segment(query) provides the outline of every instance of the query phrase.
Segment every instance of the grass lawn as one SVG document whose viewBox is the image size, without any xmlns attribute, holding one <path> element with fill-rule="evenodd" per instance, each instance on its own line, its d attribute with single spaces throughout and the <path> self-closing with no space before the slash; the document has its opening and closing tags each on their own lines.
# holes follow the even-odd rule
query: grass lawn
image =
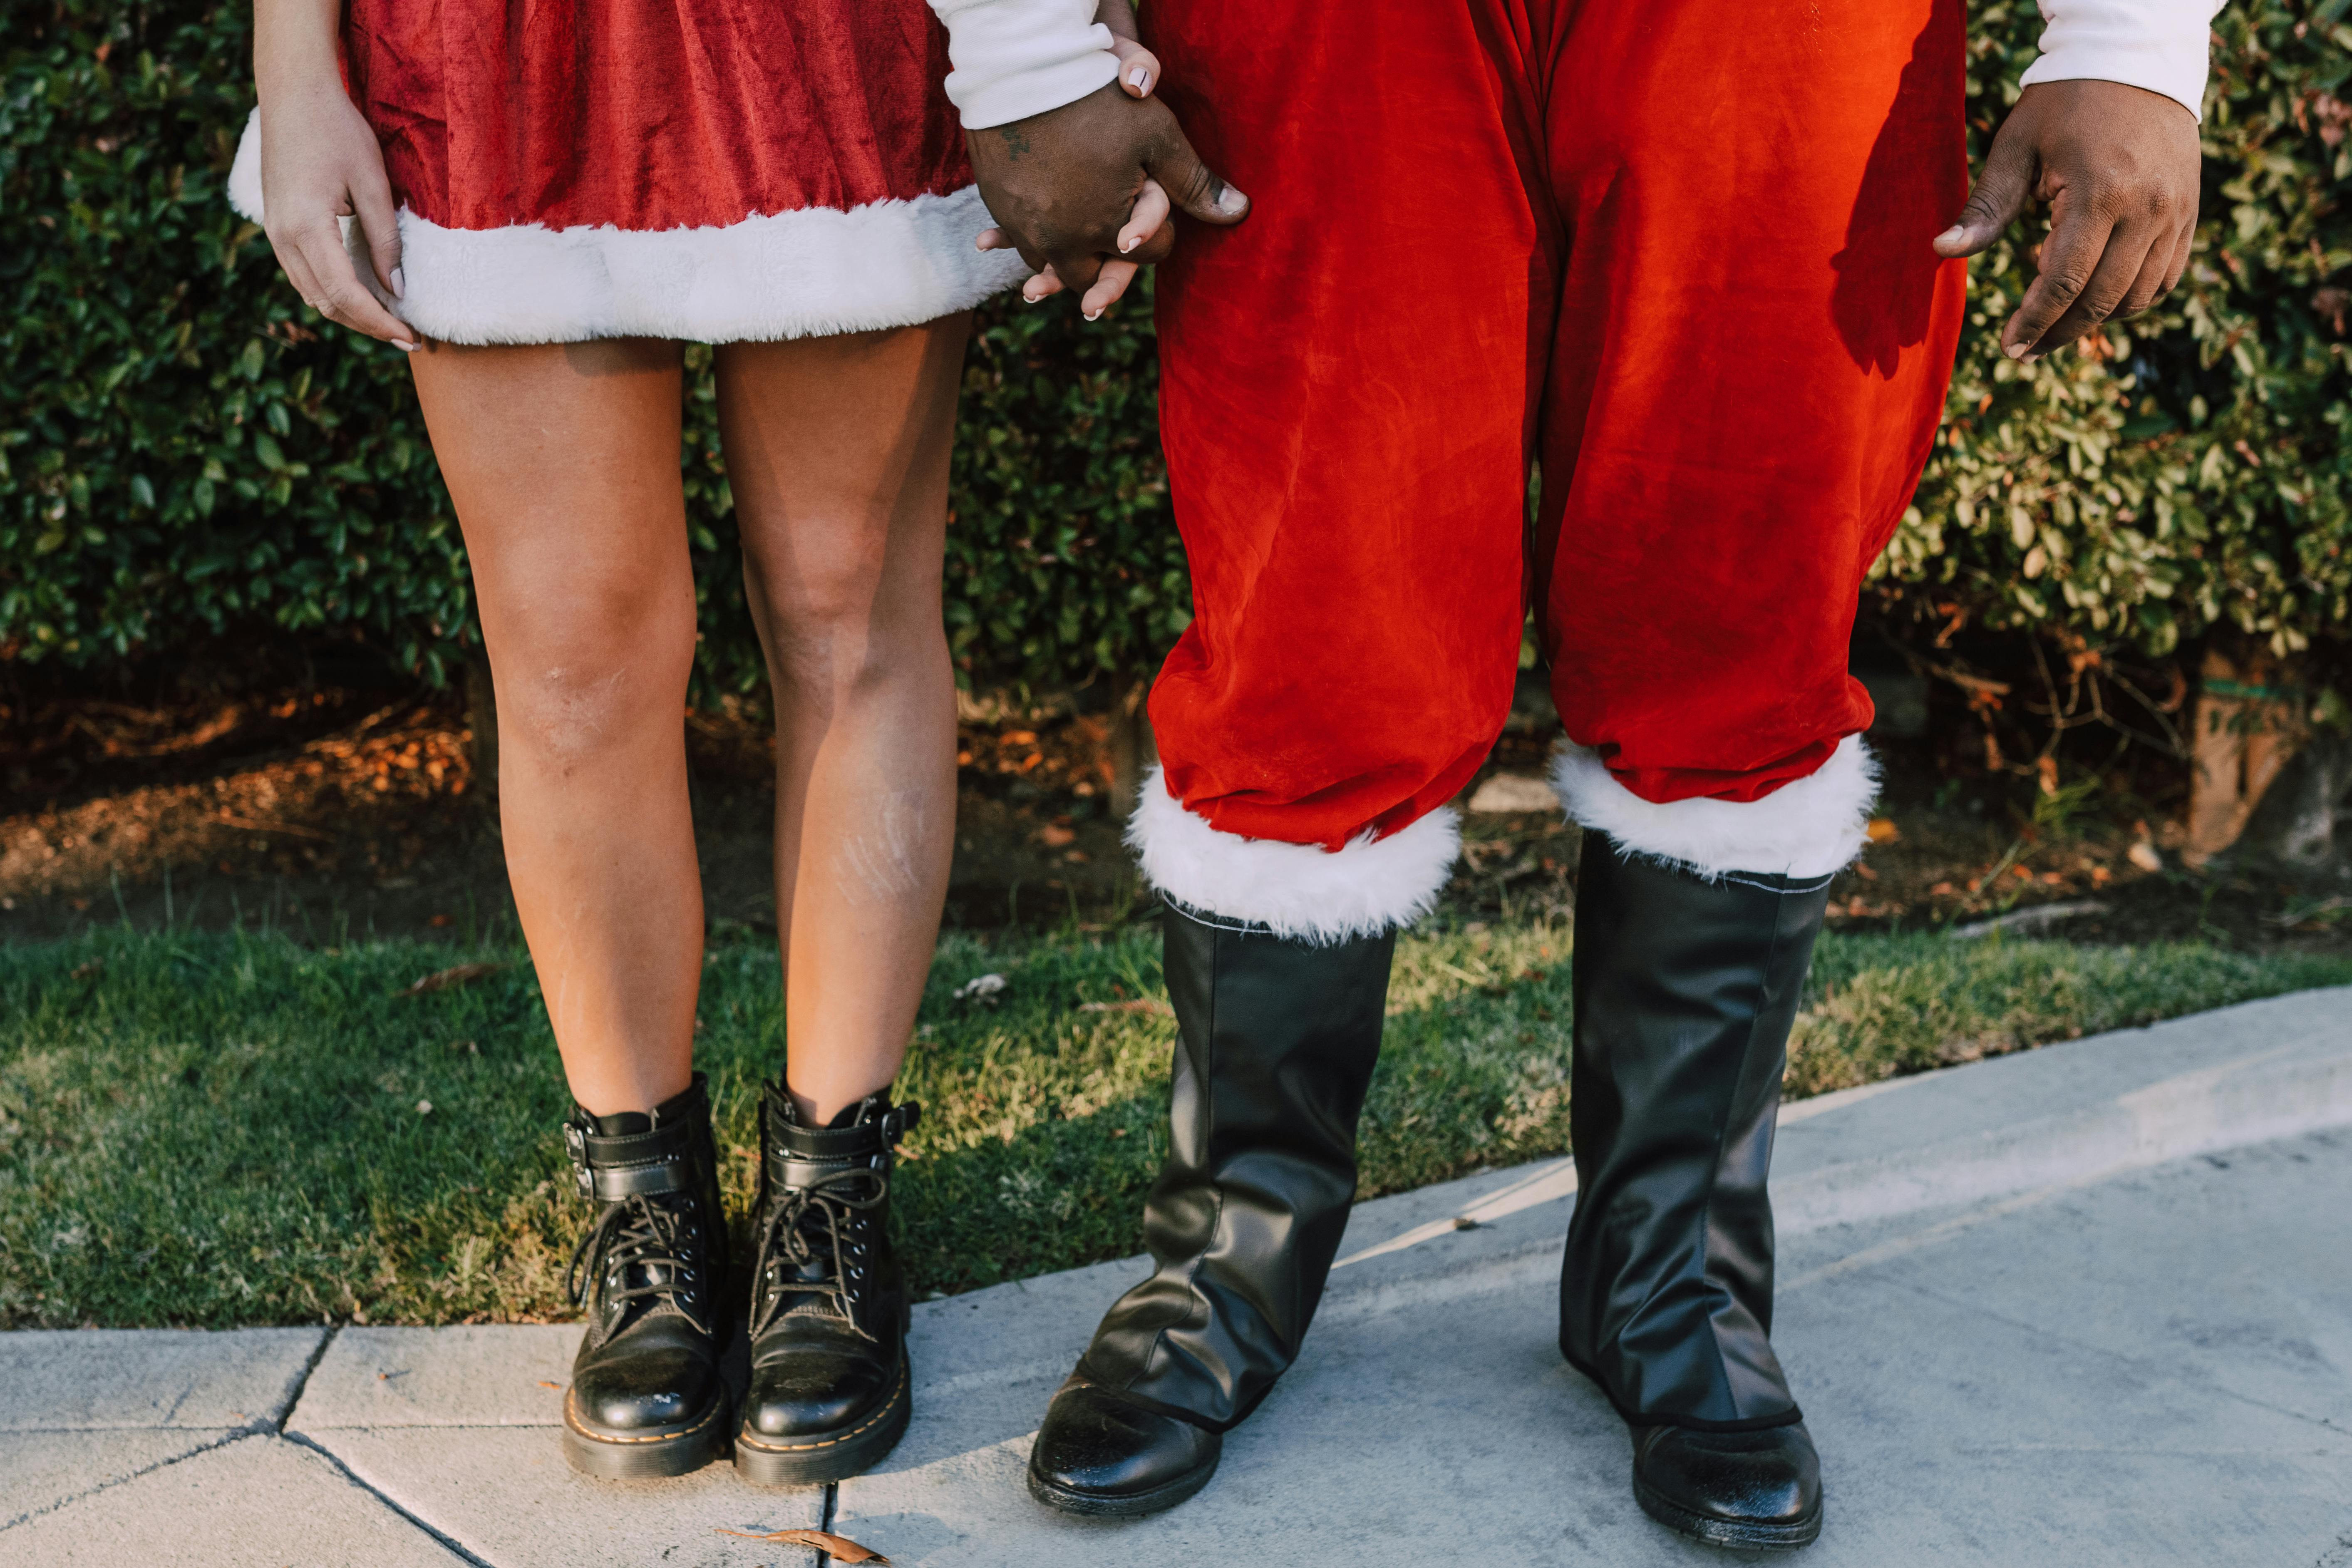
<svg viewBox="0 0 2352 1568">
<path fill-rule="evenodd" d="M 100 935 L 0 950 L 0 1326 L 258 1324 L 322 1320 L 430 1323 L 568 1316 L 562 1275 L 579 1222 L 557 1130 L 567 1105 L 534 980 L 519 952 L 394 941 L 318 951 L 268 935 Z M 1138 1206 L 1164 1145 L 1164 1078 L 1174 1026 L 1165 1013 L 1153 926 L 1110 933 L 946 940 L 900 1089 L 926 1109 L 898 1184 L 900 1230 L 919 1291 L 953 1291 L 1134 1251 Z M 1833 934 L 1823 939 L 1792 1050 L 1790 1092 L 1801 1095 L 2307 986 L 2352 982 L 2352 956 L 2252 955 L 2197 944 L 2125 948 Z M 1383 1059 L 1363 1125 L 1366 1196 L 1566 1149 L 1570 995 L 1565 931 L 1533 925 L 1416 933 L 1402 944 Z M 725 941 L 708 955 L 698 1051 L 714 1083 L 732 1202 L 740 1210 L 751 1189 L 754 1092 L 783 1054 L 774 952 L 752 941 Z M 484 976 L 421 994 L 403 994 L 418 978 L 467 961 L 499 965 Z M 954 989 L 985 972 L 1009 981 L 992 1004 L 954 1001 Z"/>
</svg>

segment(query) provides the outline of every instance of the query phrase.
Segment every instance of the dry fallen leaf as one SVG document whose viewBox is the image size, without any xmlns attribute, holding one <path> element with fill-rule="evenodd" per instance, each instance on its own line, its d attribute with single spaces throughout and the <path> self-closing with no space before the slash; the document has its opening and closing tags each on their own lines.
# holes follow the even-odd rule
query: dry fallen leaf
<svg viewBox="0 0 2352 1568">
<path fill-rule="evenodd" d="M 2153 843 L 2146 839 L 2140 839 L 2131 844 L 2126 857 L 2135 867 L 2150 873 L 2161 871 L 2165 867 L 2161 855 Z"/>
<path fill-rule="evenodd" d="M 715 1530 L 717 1533 L 774 1543 L 810 1547 L 825 1552 L 837 1562 L 847 1564 L 873 1563 L 889 1565 L 888 1558 L 846 1538 L 819 1531 L 797 1529 L 764 1533 L 745 1532 L 722 1528 Z"/>
<path fill-rule="evenodd" d="M 546 1380 L 536 1380 L 539 1386 L 559 1392 L 562 1391 L 563 1385 L 557 1383 Z"/>
<path fill-rule="evenodd" d="M 499 972 L 504 966 L 495 963 L 474 963 L 452 967 L 426 975 L 404 989 L 402 994 L 417 995 L 465 984 Z"/>
<path fill-rule="evenodd" d="M 1890 843 L 1900 839 L 1900 829 L 1892 818 L 1881 816 L 1871 819 L 1866 829 L 1866 837 L 1871 843 Z"/>
</svg>

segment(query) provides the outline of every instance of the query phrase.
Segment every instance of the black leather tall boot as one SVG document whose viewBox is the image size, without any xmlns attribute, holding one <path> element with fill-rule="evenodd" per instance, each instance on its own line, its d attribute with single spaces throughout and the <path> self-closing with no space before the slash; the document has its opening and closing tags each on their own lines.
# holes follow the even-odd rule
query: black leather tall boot
<svg viewBox="0 0 2352 1568">
<path fill-rule="evenodd" d="M 1355 1129 L 1380 1047 L 1393 935 L 1315 946 L 1171 906 L 1164 921 L 1165 973 L 1180 1033 L 1174 1058 L 1171 1152 L 1146 1205 L 1145 1237 L 1157 1269 L 1110 1309 L 1072 1376 L 1054 1396 L 1032 1453 L 1028 1485 L 1039 1500 L 1076 1514 L 1135 1515 L 1170 1507 L 1197 1492 L 1216 1468 L 1223 1433 L 1250 1414 L 1297 1354 L 1342 1236 L 1356 1182 Z"/>
<path fill-rule="evenodd" d="M 761 1194 L 756 1223 L 757 1252 L 750 1292 L 751 1384 L 734 1454 L 739 1474 L 760 1485 L 814 1485 L 850 1479 L 879 1461 L 901 1437 L 911 1415 L 910 1374 L 904 1343 L 911 1308 L 888 1232 L 888 1195 L 897 1141 L 919 1122 L 918 1105 L 893 1106 L 886 1093 L 868 1097 L 821 1129 L 804 1126 L 783 1087 L 772 1083 L 763 1096 Z"/>
<path fill-rule="evenodd" d="M 1625 858 L 1606 837 L 1589 832 L 1580 868 L 1573 963 L 1575 1015 L 1570 1123 L 1580 1184 L 1563 1268 L 1561 1350 L 1600 1385 L 1633 1430 L 1635 1497 L 1653 1519 L 1707 1543 L 1747 1549 L 1801 1546 L 1818 1535 L 1822 1514 L 1817 1458 L 1769 1342 L 1774 1237 L 1767 1180 L 1788 1035 L 1825 909 L 1829 879 L 1732 873 L 1712 881 L 1642 858 Z"/>
<path fill-rule="evenodd" d="M 726 1284 L 726 1240 L 705 1079 L 697 1073 L 689 1089 L 645 1115 L 597 1119 L 576 1108 L 564 1128 L 579 1192 L 596 1205 L 595 1219 L 574 1250 L 569 1279 L 573 1301 L 586 1305 L 587 1326 L 564 1404 L 564 1447 L 573 1468 L 604 1479 L 634 1479 L 683 1474 L 711 1458 L 724 1443 L 727 1396 L 719 1368 Z"/>
</svg>

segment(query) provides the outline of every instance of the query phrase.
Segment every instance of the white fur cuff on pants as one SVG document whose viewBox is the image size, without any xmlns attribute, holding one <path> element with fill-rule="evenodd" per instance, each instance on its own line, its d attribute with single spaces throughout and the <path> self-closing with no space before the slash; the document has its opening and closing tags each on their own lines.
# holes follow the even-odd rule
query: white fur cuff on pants
<svg viewBox="0 0 2352 1568">
<path fill-rule="evenodd" d="M 1561 749 L 1553 764 L 1554 785 L 1570 818 L 1586 828 L 1606 833 L 1625 851 L 1684 867 L 1710 879 L 1735 871 L 1806 877 L 1826 876 L 1845 868 L 1862 850 L 1878 787 L 1877 763 L 1859 735 L 1847 736 L 1817 771 L 1750 803 L 1698 798 L 1658 805 L 1637 796 L 1611 773 L 1595 751 L 1571 745 Z"/>
<path fill-rule="evenodd" d="M 1238 921 L 1266 925 L 1276 935 L 1318 943 L 1336 943 L 1407 925 L 1433 908 L 1459 853 L 1459 821 L 1451 808 L 1440 808 L 1384 838 L 1364 833 L 1334 853 L 1315 846 L 1245 837 L 1220 831 L 1184 807 L 1169 791 L 1157 767 L 1144 779 L 1127 835 L 1148 880 L 1163 894 L 1190 908 Z"/>
</svg>

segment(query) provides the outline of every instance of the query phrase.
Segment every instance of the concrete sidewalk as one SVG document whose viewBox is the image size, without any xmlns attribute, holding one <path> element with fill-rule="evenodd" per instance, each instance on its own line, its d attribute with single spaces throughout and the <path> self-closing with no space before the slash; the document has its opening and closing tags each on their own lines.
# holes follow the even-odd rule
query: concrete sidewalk
<svg viewBox="0 0 2352 1568">
<path fill-rule="evenodd" d="M 590 1484 L 566 1470 L 553 1429 L 575 1327 L 0 1334 L 0 1563 L 379 1564 L 806 1564 L 814 1554 L 717 1534 L 824 1524 L 907 1564 L 1384 1563 L 1402 1561 L 1642 1564 L 1726 1562 L 1652 1526 L 1630 1500 L 1622 1426 L 1556 1352 L 1555 1292 L 1573 1170 L 1554 1161 L 1363 1205 L 1304 1358 L 1262 1410 L 1229 1440 L 1222 1474 L 1198 1500 L 1131 1525 L 1065 1521 L 1027 1500 L 1020 1474 L 1036 1417 L 1106 1304 L 1140 1274 L 1132 1260 L 1003 1286 L 917 1309 L 918 1420 L 880 1472 L 827 1491 L 757 1493 L 722 1466 L 673 1482 Z M 1830 1517 L 1807 1564 L 2178 1564 L 2352 1568 L 2352 989 L 2307 993 L 1800 1103 L 1785 1113 L 1774 1182 L 1783 1239 L 1778 1342 L 1823 1453 Z"/>
</svg>

